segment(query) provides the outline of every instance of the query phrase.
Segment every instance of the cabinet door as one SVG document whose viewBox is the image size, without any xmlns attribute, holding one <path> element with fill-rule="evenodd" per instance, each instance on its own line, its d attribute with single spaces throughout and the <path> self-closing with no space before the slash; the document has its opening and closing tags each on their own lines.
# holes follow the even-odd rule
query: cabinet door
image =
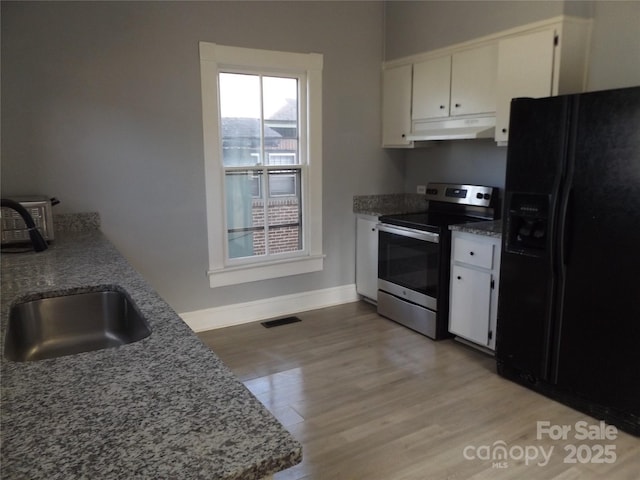
<svg viewBox="0 0 640 480">
<path fill-rule="evenodd" d="M 500 142 L 508 142 L 508 133 L 511 98 L 526 97 L 538 98 L 552 95 L 554 54 L 555 47 L 554 45 L 555 29 L 550 29 L 534 33 L 504 39 L 499 42 L 498 49 L 496 132 L 495 141 Z"/>
<path fill-rule="evenodd" d="M 383 146 L 408 146 L 412 143 L 405 138 L 410 133 L 411 125 L 411 103 L 412 65 L 401 65 L 401 66 L 385 69 L 383 72 L 383 123 L 382 142 Z"/>
<path fill-rule="evenodd" d="M 453 265 L 451 275 L 450 314 L 449 323 L 449 332 L 484 346 L 489 345 L 489 324 L 491 293 L 491 283 L 492 277 L 491 273 L 464 267 L 457 265 Z"/>
<path fill-rule="evenodd" d="M 414 64 L 413 81 L 413 90 L 412 119 L 416 120 L 423 119 L 448 117 L 450 113 L 451 63 L 451 56 L 445 56 Z"/>
<path fill-rule="evenodd" d="M 358 216 L 357 221 L 356 272 L 356 288 L 358 293 L 373 300 L 377 300 L 378 260 L 378 241 L 377 220 L 372 220 Z"/>
<path fill-rule="evenodd" d="M 451 116 L 466 115 L 492 112 L 496 112 L 496 79 L 498 52 L 497 43 L 460 52 L 453 55 L 452 60 L 451 89 Z"/>
</svg>

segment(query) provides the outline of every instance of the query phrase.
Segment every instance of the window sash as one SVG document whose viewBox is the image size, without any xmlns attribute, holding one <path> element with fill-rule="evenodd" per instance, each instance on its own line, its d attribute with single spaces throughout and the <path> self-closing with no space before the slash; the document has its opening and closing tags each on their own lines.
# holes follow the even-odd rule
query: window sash
<svg viewBox="0 0 640 480">
<path fill-rule="evenodd" d="M 299 254 L 305 250 L 304 228 L 306 221 L 303 216 L 303 198 L 300 188 L 303 166 L 293 166 L 289 168 L 275 167 L 241 168 L 225 169 L 226 231 L 226 243 L 229 263 L 243 263 L 257 258 L 266 259 Z M 293 180 L 294 193 L 274 194 L 274 183 L 279 177 Z M 257 186 L 261 195 L 254 195 Z"/>
<path fill-rule="evenodd" d="M 200 42 L 200 55 L 203 116 L 203 129 L 209 259 L 208 277 L 211 288 L 222 286 L 319 271 L 323 269 L 322 202 L 322 72 L 323 56 L 319 54 L 307 54 L 240 48 Z M 230 265 L 226 260 L 225 241 L 224 172 L 220 167 L 219 149 L 221 142 L 219 122 L 218 73 L 223 70 L 259 72 L 269 75 L 300 75 L 305 79 L 299 83 L 301 95 L 298 102 L 306 107 L 306 113 L 300 116 L 300 136 L 301 142 L 300 155 L 305 165 L 301 175 L 301 183 L 307 187 L 303 198 L 304 236 L 306 243 L 303 253 L 289 257 L 285 254 L 272 258 L 259 261 L 250 258 L 246 263 L 234 262 Z"/>
</svg>

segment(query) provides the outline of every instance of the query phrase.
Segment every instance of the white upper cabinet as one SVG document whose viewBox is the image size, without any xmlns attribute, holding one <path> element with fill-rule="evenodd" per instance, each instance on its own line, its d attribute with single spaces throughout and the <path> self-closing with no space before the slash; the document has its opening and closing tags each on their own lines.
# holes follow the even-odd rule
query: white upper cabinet
<svg viewBox="0 0 640 480">
<path fill-rule="evenodd" d="M 496 43 L 456 53 L 452 57 L 451 115 L 452 116 L 481 114 L 495 112 L 496 108 L 496 79 L 498 51 Z"/>
<path fill-rule="evenodd" d="M 431 59 L 418 63 L 414 64 L 413 81 L 412 119 L 435 119 L 448 117 L 450 113 L 451 83 L 451 69 L 452 59 L 450 55 L 442 57 Z"/>
<path fill-rule="evenodd" d="M 495 141 L 502 145 L 508 142 L 510 99 L 518 97 L 541 97 L 582 92 L 585 88 L 591 20 L 579 18 L 560 16 L 437 50 L 387 62 L 384 67 L 383 106 L 383 146 L 414 147 L 412 140 L 494 137 L 493 128 L 495 124 Z M 463 136 L 466 127 L 481 130 L 483 135 Z M 451 132 L 457 128 L 461 129 L 459 137 Z"/>
<path fill-rule="evenodd" d="M 549 29 L 538 32 L 507 38 L 500 41 L 498 45 L 498 61 L 497 89 L 498 93 L 496 115 L 496 142 L 503 142 L 508 140 L 508 135 L 510 104 L 512 98 L 525 97 L 531 97 L 538 98 L 552 95 L 553 78 L 554 40 L 556 34 L 554 29 Z"/>
<path fill-rule="evenodd" d="M 494 112 L 496 108 L 496 95 L 497 43 L 469 49 L 446 56 L 430 59 L 414 64 L 413 85 L 412 120 L 426 120 Z"/>
<path fill-rule="evenodd" d="M 498 94 L 496 116 L 496 141 L 503 146 L 508 140 L 510 103 L 512 98 L 523 97 L 538 98 L 542 97 L 583 92 L 586 86 L 587 62 L 591 21 L 582 19 L 566 18 L 559 21 L 516 35 L 504 38 L 499 41 L 497 88 Z"/>
<path fill-rule="evenodd" d="M 382 136 L 382 144 L 386 147 L 405 147 L 413 145 L 406 137 L 410 132 L 411 126 L 412 65 L 408 64 L 386 69 L 383 72 L 383 98 L 382 113 L 383 117 Z"/>
</svg>

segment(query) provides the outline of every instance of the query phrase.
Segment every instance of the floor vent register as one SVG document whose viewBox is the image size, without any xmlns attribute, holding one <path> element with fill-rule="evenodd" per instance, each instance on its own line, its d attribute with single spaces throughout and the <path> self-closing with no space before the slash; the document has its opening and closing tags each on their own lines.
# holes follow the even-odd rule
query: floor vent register
<svg viewBox="0 0 640 480">
<path fill-rule="evenodd" d="M 260 323 L 266 328 L 270 328 L 288 324 L 299 322 L 301 322 L 301 319 L 295 316 L 288 317 L 262 322 Z"/>
</svg>

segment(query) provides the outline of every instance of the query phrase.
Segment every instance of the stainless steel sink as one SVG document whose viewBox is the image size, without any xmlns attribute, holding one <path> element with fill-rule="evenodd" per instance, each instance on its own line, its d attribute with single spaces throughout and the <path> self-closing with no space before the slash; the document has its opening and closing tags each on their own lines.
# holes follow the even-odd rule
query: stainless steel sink
<svg viewBox="0 0 640 480">
<path fill-rule="evenodd" d="M 138 341 L 150 335 L 151 331 L 147 323 L 126 293 L 112 287 L 99 291 L 63 295 L 18 303 L 11 308 L 4 348 L 4 354 L 7 359 L 17 361 L 33 361 L 114 347 Z"/>
</svg>

